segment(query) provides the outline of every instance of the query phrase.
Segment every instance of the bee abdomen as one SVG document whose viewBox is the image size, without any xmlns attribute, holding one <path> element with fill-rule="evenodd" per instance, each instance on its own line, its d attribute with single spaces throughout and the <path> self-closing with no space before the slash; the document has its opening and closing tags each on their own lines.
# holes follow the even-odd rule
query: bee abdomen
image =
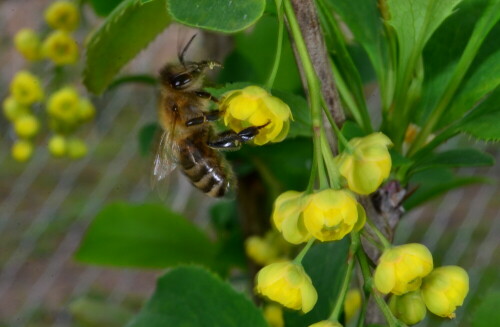
<svg viewBox="0 0 500 327">
<path fill-rule="evenodd" d="M 221 155 L 207 146 L 201 149 L 199 147 L 189 146 L 182 150 L 180 162 L 184 173 L 190 180 L 193 185 L 208 195 L 214 197 L 223 197 L 228 193 L 231 187 L 233 177 L 230 169 Z"/>
</svg>

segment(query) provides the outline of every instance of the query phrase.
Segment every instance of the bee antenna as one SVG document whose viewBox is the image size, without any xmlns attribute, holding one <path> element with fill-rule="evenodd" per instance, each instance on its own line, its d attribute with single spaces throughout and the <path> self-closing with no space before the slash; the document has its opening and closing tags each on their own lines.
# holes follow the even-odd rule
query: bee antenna
<svg viewBox="0 0 500 327">
<path fill-rule="evenodd" d="M 184 57 L 185 54 L 192 42 L 197 35 L 198 34 L 194 34 L 187 43 L 184 47 L 180 54 L 179 54 L 178 58 L 180 62 L 183 66 L 185 66 Z"/>
</svg>

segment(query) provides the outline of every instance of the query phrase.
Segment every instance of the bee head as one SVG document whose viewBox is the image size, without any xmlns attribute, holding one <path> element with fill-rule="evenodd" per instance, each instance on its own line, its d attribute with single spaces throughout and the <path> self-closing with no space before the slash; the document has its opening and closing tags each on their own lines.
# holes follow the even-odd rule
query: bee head
<svg viewBox="0 0 500 327">
<path fill-rule="evenodd" d="M 223 67 L 220 63 L 213 61 L 202 61 L 200 62 L 186 62 L 181 65 L 176 65 L 170 64 L 165 66 L 160 72 L 160 78 L 162 83 L 176 90 L 183 90 L 199 88 L 201 85 L 205 69 L 212 69 L 216 67 Z"/>
</svg>

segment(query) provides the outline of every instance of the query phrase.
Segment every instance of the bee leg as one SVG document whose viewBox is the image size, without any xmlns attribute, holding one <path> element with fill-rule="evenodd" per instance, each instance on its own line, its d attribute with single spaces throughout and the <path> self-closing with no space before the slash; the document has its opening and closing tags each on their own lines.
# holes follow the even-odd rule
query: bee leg
<svg viewBox="0 0 500 327">
<path fill-rule="evenodd" d="M 217 103 L 220 101 L 215 97 L 209 93 L 204 91 L 196 91 L 194 92 L 199 98 L 209 99 L 214 102 Z"/>
<path fill-rule="evenodd" d="M 208 141 L 208 145 L 213 148 L 222 149 L 232 150 L 236 150 L 240 148 L 242 143 L 250 141 L 255 138 L 258 134 L 260 129 L 268 125 L 271 122 L 267 122 L 266 124 L 259 126 L 252 126 L 244 129 L 239 132 L 231 131 L 227 131 L 220 133 L 213 139 Z"/>
<path fill-rule="evenodd" d="M 211 121 L 215 121 L 219 119 L 222 113 L 222 111 L 218 110 L 211 110 L 213 111 L 204 112 L 202 116 L 196 117 L 186 121 L 185 125 L 188 127 L 205 123 Z"/>
</svg>

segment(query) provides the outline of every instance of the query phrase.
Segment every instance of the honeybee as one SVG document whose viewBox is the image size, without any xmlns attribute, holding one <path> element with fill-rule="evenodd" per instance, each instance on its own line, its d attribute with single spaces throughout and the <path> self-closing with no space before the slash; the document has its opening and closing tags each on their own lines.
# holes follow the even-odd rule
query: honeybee
<svg viewBox="0 0 500 327">
<path fill-rule="evenodd" d="M 193 38 L 187 44 L 179 56 L 179 64 L 168 64 L 160 70 L 161 100 L 158 113 L 161 127 L 164 131 L 154 160 L 153 175 L 153 181 L 159 181 L 165 178 L 177 165 L 189 179 L 193 185 L 208 195 L 214 197 L 223 197 L 236 188 L 236 181 L 232 168 L 219 150 L 236 150 L 245 142 L 252 140 L 265 125 L 246 128 L 239 132 L 227 131 L 216 134 L 211 122 L 218 120 L 224 113 L 220 110 L 208 110 L 211 102 L 218 104 L 218 99 L 202 89 L 206 70 L 211 70 L 222 65 L 214 61 L 184 62 L 184 55 Z"/>
</svg>

